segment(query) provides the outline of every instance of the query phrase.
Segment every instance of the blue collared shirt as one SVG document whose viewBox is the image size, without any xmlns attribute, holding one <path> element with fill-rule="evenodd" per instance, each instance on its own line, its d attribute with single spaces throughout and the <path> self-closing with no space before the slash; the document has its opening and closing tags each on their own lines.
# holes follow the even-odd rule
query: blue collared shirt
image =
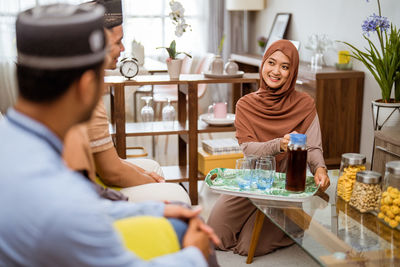
<svg viewBox="0 0 400 267">
<path fill-rule="evenodd" d="M 112 224 L 115 219 L 139 215 L 163 216 L 164 206 L 161 202 L 136 204 L 125 202 L 112 202 L 99 197 L 88 180 L 79 174 L 68 169 L 61 158 L 62 142 L 54 133 L 42 124 L 11 108 L 6 117 L 0 121 L 0 266 L 190 266 L 207 266 L 200 251 L 194 247 L 188 247 L 177 253 L 157 258 L 151 261 L 143 261 L 124 248 L 118 235 L 114 230 Z"/>
</svg>

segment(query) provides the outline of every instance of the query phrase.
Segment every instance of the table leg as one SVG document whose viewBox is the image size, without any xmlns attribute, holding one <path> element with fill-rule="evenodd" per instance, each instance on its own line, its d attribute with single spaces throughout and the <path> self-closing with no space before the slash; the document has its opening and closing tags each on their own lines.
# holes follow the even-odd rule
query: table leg
<svg viewBox="0 0 400 267">
<path fill-rule="evenodd" d="M 113 104 L 114 111 L 114 115 L 116 131 L 115 139 L 116 141 L 116 149 L 118 154 L 120 158 L 126 159 L 126 127 L 125 122 L 126 124 L 125 111 L 125 99 L 124 84 L 119 84 L 114 86 L 114 106 Z"/>
<path fill-rule="evenodd" d="M 197 186 L 198 170 L 198 154 L 197 156 L 198 138 L 197 134 L 198 132 L 197 126 L 198 122 L 198 92 L 197 94 L 198 84 L 196 83 L 189 83 L 188 94 L 188 120 L 189 128 L 188 139 L 189 161 L 189 195 L 191 199 L 192 205 L 197 205 L 198 199 L 198 190 Z"/>
<path fill-rule="evenodd" d="M 259 238 L 260 233 L 262 228 L 265 217 L 265 216 L 261 211 L 257 209 L 256 217 L 253 229 L 248 256 L 246 262 L 247 264 L 251 264 L 254 256 L 255 250 L 257 246 Z"/>
<path fill-rule="evenodd" d="M 186 127 L 187 113 L 186 107 L 187 105 L 186 94 L 181 91 L 180 90 L 181 87 L 187 85 L 180 85 L 179 83 L 178 88 L 178 100 L 177 107 L 178 121 L 182 127 Z M 187 164 L 187 144 L 181 135 L 178 135 L 178 153 L 179 165 L 182 166 L 186 166 Z"/>
</svg>

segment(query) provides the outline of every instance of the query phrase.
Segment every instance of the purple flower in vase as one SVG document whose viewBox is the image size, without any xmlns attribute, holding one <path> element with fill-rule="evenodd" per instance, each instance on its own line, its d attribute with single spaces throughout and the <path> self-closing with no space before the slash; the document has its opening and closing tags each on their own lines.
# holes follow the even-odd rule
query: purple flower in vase
<svg viewBox="0 0 400 267">
<path fill-rule="evenodd" d="M 390 28 L 390 24 L 387 18 L 388 17 L 385 17 L 377 15 L 374 12 L 374 14 L 370 16 L 364 21 L 362 25 L 362 29 L 364 33 L 365 34 L 369 36 L 369 32 L 373 32 L 378 30 L 378 28 L 381 32 L 384 31 L 388 30 Z"/>
</svg>

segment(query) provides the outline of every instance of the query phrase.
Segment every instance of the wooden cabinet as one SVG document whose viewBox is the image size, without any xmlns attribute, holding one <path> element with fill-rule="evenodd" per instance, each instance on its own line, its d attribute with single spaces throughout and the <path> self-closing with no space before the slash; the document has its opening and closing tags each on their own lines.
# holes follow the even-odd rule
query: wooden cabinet
<svg viewBox="0 0 400 267">
<path fill-rule="evenodd" d="M 387 162 L 400 160 L 400 129 L 396 128 L 391 128 L 387 127 L 389 128 L 384 128 L 380 131 L 375 131 L 375 143 L 373 161 L 373 170 L 379 172 L 384 176 L 385 170 L 385 165 Z"/>
<path fill-rule="evenodd" d="M 307 63 L 301 63 L 299 67 L 298 79 L 296 86 L 296 90 L 307 92 L 315 99 L 318 114 L 321 127 L 324 157 L 326 164 L 329 168 L 339 168 L 342 153 L 359 153 L 360 143 L 361 119 L 364 83 L 364 73 L 359 71 L 347 70 L 337 70 L 332 67 L 325 67 L 316 71 L 310 69 Z M 257 55 L 232 55 L 231 57 L 239 64 L 239 68 L 253 72 L 258 71 L 262 57 Z"/>
</svg>

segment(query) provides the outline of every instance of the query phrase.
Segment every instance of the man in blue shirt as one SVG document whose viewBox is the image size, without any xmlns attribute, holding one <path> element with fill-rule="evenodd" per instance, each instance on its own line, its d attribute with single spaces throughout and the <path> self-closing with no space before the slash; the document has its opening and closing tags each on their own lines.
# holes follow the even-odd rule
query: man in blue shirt
<svg viewBox="0 0 400 267">
<path fill-rule="evenodd" d="M 197 218 L 198 213 L 178 206 L 155 203 L 134 204 L 120 201 L 113 202 L 100 198 L 95 192 L 91 183 L 79 174 L 68 169 L 61 158 L 62 141 L 69 128 L 78 123 L 88 120 L 103 91 L 103 65 L 106 52 L 106 42 L 103 29 L 103 18 L 104 10 L 101 6 L 83 7 L 68 5 L 51 5 L 30 9 L 18 15 L 16 26 L 18 55 L 17 72 L 19 87 L 19 97 L 14 109 L 9 110 L 6 117 L 0 123 L 0 266 L 205 266 L 209 251 L 209 239 L 215 240 L 215 234 Z M 143 261 L 124 248 L 118 235 L 114 230 L 112 224 L 114 220 L 137 215 L 143 215 L 188 218 L 190 223 L 182 242 L 183 249 L 177 253 L 157 258 L 151 261 Z"/>
</svg>

